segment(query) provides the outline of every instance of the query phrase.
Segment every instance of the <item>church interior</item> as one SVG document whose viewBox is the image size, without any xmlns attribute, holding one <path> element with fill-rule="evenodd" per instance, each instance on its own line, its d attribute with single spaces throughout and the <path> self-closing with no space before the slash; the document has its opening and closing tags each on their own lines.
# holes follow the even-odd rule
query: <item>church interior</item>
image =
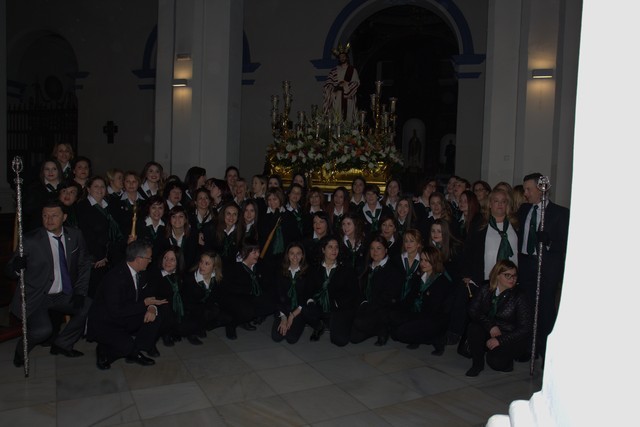
<svg viewBox="0 0 640 427">
<path fill-rule="evenodd" d="M 552 180 L 551 200 L 571 210 L 570 238 L 560 314 L 550 341 L 546 364 L 516 363 L 513 373 L 486 371 L 477 378 L 464 377 L 469 361 L 448 346 L 443 356 L 433 356 L 425 345 L 413 350 L 397 342 L 374 348 L 373 341 L 339 348 L 327 341 L 309 342 L 307 332 L 295 346 L 271 341 L 268 321 L 253 332 L 239 331 L 238 341 L 226 341 L 222 330 L 209 333 L 203 346 L 163 347 L 155 368 L 116 362 L 109 371 L 96 371 L 93 344 L 78 342 L 86 357 L 71 359 L 50 355 L 47 347 L 32 350 L 29 378 L 11 364 L 16 338 L 22 333 L 8 308 L 16 283 L 4 277 L 0 283 L 0 417 L 8 425 L 119 425 L 126 426 L 192 424 L 219 426 L 378 426 L 585 425 L 582 421 L 629 420 L 630 399 L 615 390 L 611 377 L 590 365 L 598 356 L 623 377 L 625 362 L 615 367 L 606 348 L 599 348 L 577 364 L 571 339 L 590 339 L 582 329 L 596 328 L 584 303 L 598 304 L 598 296 L 581 294 L 573 285 L 586 276 L 578 266 L 588 255 L 587 224 L 577 208 L 587 206 L 594 196 L 585 191 L 593 164 L 603 164 L 612 178 L 622 171 L 614 165 L 631 160 L 612 157 L 624 138 L 627 124 L 613 130 L 622 137 L 611 141 L 611 152 L 593 151 L 595 136 L 603 134 L 589 114 L 626 116 L 617 101 L 621 92 L 597 82 L 588 89 L 581 79 L 594 76 L 606 66 L 587 61 L 614 48 L 622 56 L 635 35 L 624 6 L 608 8 L 586 0 L 336 0 L 309 3 L 292 0 L 68 0 L 20 0 L 0 4 L 0 21 L 5 29 L 0 35 L 0 81 L 5 82 L 0 104 L 0 200 L 1 256 L 3 267 L 14 249 L 15 175 L 10 164 L 15 155 L 23 158 L 26 176 L 33 176 L 56 142 L 69 142 L 77 154 L 91 158 L 93 173 L 104 174 L 110 167 L 139 171 L 148 160 L 159 162 L 167 174 L 183 177 L 191 165 L 206 168 L 207 176 L 223 178 L 228 165 L 236 166 L 246 178 L 269 171 L 268 147 L 274 142 L 273 95 L 282 96 L 283 81 L 289 82 L 292 95 L 290 123 L 323 104 L 323 85 L 337 58 L 331 50 L 349 43 L 348 61 L 358 70 L 360 84 L 353 103 L 373 121 L 370 98 L 378 89 L 382 100 L 397 99 L 390 143 L 403 159 L 402 182 L 405 192 L 416 196 L 421 178 L 435 176 L 444 187 L 452 174 L 474 181 L 521 183 L 524 175 L 538 171 Z M 599 30 L 599 17 L 615 13 L 622 22 L 604 36 Z M 592 373 L 594 392 L 581 388 L 584 369 Z M 606 309 L 615 320 L 633 311 Z M 593 105 L 592 96 L 611 97 L 611 102 Z M 411 157 L 411 140 L 420 144 L 419 156 Z M 599 385 L 613 386 L 612 395 L 604 397 Z M 631 273 L 625 266 L 611 276 Z"/>
</svg>

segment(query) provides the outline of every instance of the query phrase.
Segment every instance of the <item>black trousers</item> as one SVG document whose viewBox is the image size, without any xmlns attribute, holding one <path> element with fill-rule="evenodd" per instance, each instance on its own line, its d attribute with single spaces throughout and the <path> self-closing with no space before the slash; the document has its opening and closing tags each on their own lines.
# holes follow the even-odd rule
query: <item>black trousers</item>
<svg viewBox="0 0 640 427">
<path fill-rule="evenodd" d="M 120 323 L 116 324 L 107 322 L 107 324 L 99 326 L 99 330 L 95 335 L 94 339 L 98 344 L 97 352 L 105 356 L 110 363 L 120 358 L 132 355 L 141 350 L 146 351 L 150 351 L 155 345 L 160 333 L 161 323 L 158 317 L 154 322 L 143 323 L 143 315 L 138 315 L 135 319 L 131 319 L 124 324 Z"/>
<path fill-rule="evenodd" d="M 356 312 L 351 331 L 350 342 L 356 344 L 362 342 L 374 336 L 382 336 L 389 333 L 391 307 L 371 307 L 367 304 L 360 306 Z"/>
<path fill-rule="evenodd" d="M 540 283 L 539 305 L 538 312 L 538 327 L 536 339 L 536 354 L 544 357 L 546 350 L 546 343 L 548 335 L 552 332 L 557 316 L 556 300 L 561 277 L 557 277 L 557 274 L 551 274 L 557 269 L 553 266 L 555 259 L 543 258 L 543 265 Z M 520 254 L 518 259 L 519 265 L 519 286 L 526 290 L 532 308 L 535 310 L 537 281 L 537 256 L 531 256 Z M 551 267 L 546 267 L 548 263 Z"/>
<path fill-rule="evenodd" d="M 528 340 L 520 340 L 502 344 L 490 351 L 485 344 L 491 338 L 488 332 L 479 323 L 471 322 L 468 326 L 467 334 L 469 345 L 474 367 L 484 367 L 485 355 L 487 364 L 493 369 L 497 371 L 511 371 L 513 368 L 513 362 L 516 357 L 523 356 L 528 348 Z"/>
<path fill-rule="evenodd" d="M 328 327 L 330 332 L 330 342 L 340 347 L 347 345 L 350 341 L 351 337 L 351 332 L 355 315 L 355 310 L 342 310 L 334 312 L 323 312 L 322 308 L 319 304 L 309 305 L 309 309 L 306 314 L 313 319 L 307 321 L 314 330 L 320 327 Z M 324 323 L 321 326 L 320 322 Z"/>
</svg>

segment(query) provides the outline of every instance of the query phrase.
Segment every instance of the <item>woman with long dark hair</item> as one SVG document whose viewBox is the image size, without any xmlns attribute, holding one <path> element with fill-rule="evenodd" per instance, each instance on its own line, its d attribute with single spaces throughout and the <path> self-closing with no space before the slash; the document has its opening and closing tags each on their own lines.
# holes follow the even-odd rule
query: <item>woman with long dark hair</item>
<svg viewBox="0 0 640 427">
<path fill-rule="evenodd" d="M 162 194 L 163 188 L 163 169 L 162 165 L 153 161 L 151 161 L 146 163 L 140 175 L 142 183 L 139 189 L 140 195 L 145 199 L 157 194 Z"/>
<path fill-rule="evenodd" d="M 360 277 L 365 268 L 365 262 L 367 249 L 361 216 L 357 212 L 349 211 L 342 220 L 339 240 L 340 246 L 339 254 L 341 263 L 349 266 L 354 270 L 357 277 Z"/>
<path fill-rule="evenodd" d="M 313 289 L 307 274 L 308 266 L 305 259 L 305 252 L 303 246 L 298 242 L 293 242 L 287 246 L 281 270 L 276 283 L 276 292 L 277 296 L 276 313 L 271 334 L 273 340 L 277 342 L 285 340 L 290 344 L 296 343 L 302 334 L 307 323 L 310 319 L 307 313 L 309 303 L 313 295 Z M 315 327 L 319 320 L 315 319 Z"/>
<path fill-rule="evenodd" d="M 420 251 L 420 260 L 418 273 L 415 277 L 415 284 L 408 295 L 403 305 L 406 310 L 406 320 L 397 325 L 392 331 L 392 336 L 394 340 L 408 344 L 408 348 L 415 349 L 421 344 L 432 344 L 434 348 L 433 355 L 443 355 L 445 343 L 445 336 L 449 322 L 453 291 L 450 281 L 444 273 L 444 266 L 440 251 L 433 247 L 428 246 Z"/>
<path fill-rule="evenodd" d="M 367 267 L 360 278 L 360 291 L 359 304 L 354 321 L 351 333 L 351 343 L 359 343 L 373 336 L 379 337 L 374 345 L 382 346 L 387 343 L 389 336 L 389 315 L 395 304 L 399 301 L 403 276 L 402 271 L 393 263 L 389 261 L 387 250 L 387 241 L 379 235 L 373 238 L 369 245 L 369 254 Z"/>
<path fill-rule="evenodd" d="M 329 236 L 321 240 L 322 260 L 320 264 L 311 269 L 310 276 L 314 288 L 313 305 L 309 305 L 306 311 L 310 318 L 308 322 L 314 330 L 310 338 L 311 341 L 318 341 L 327 327 L 330 332 L 330 341 L 337 346 L 346 346 L 350 340 L 352 324 L 354 319 L 358 294 L 357 283 L 357 277 L 352 267 L 339 261 L 340 244 L 337 238 Z"/>
</svg>

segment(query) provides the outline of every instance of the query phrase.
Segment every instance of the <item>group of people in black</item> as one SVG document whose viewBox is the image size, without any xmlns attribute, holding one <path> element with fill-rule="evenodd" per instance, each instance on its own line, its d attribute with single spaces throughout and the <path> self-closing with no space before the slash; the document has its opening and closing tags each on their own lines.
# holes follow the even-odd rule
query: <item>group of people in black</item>
<svg viewBox="0 0 640 427">
<path fill-rule="evenodd" d="M 37 233 L 78 237 L 77 250 L 87 252 L 71 263 L 69 243 L 53 259 L 47 284 L 30 284 L 51 296 L 68 295 L 63 304 L 43 303 L 36 320 L 41 333 L 29 340 L 30 346 L 50 341 L 52 353 L 75 357 L 81 354 L 60 328 L 62 312 L 87 321 L 86 338 L 97 343 L 97 367 L 105 370 L 118 358 L 143 365 L 152 365 L 159 354 L 157 343 L 173 347 L 178 340 L 201 346 L 208 332 L 221 326 L 229 340 L 237 340 L 237 328 L 251 331 L 265 321 L 272 322 L 272 340 L 296 343 L 310 326 L 310 341 L 318 341 L 327 330 L 331 342 L 338 346 L 359 343 L 375 336 L 376 346 L 384 346 L 390 338 L 415 349 L 424 344 L 433 346 L 432 354 L 441 356 L 447 345 L 457 345 L 458 352 L 473 360 L 468 376 L 477 376 L 487 362 L 494 370 L 511 371 L 514 360 L 525 360 L 530 353 L 537 272 L 537 251 L 542 248 L 548 267 L 542 273 L 538 351 L 544 356 L 546 338 L 555 320 L 557 291 L 562 278 L 568 223 L 568 210 L 546 200 L 544 232 L 539 229 L 542 192 L 537 188 L 539 174 L 527 175 L 516 189 L 504 182 L 492 187 L 484 181 L 470 182 L 454 175 L 442 188 L 436 179 L 426 179 L 414 196 L 402 191 L 400 179 L 389 179 L 382 195 L 378 186 L 356 177 L 349 188 L 337 187 L 329 195 L 308 184 L 304 174 L 295 174 L 286 188 L 278 176 L 255 175 L 248 181 L 231 165 L 222 179 L 210 178 L 202 167 L 191 167 L 183 178 L 165 175 L 160 164 L 149 161 L 140 172 L 111 169 L 105 177 L 92 175 L 88 158 L 76 157 L 68 144 L 57 144 L 52 158 L 43 162 L 39 178 L 25 188 L 24 219 L 27 242 Z M 23 258 L 15 254 L 10 266 L 13 272 L 38 268 L 28 250 Z M 73 293 L 64 293 L 65 268 L 61 259 L 72 269 Z M 44 220 L 44 212 L 64 218 L 60 226 Z M 24 363 L 18 342 L 14 364 Z M 51 240 L 51 252 L 56 252 L 55 240 Z"/>
</svg>

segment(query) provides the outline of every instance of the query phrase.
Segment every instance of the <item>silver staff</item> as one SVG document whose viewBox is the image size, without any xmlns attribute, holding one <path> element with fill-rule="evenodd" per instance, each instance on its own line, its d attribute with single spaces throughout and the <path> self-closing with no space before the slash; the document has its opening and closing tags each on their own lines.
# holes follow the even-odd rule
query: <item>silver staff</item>
<svg viewBox="0 0 640 427">
<path fill-rule="evenodd" d="M 18 233 L 18 252 L 20 257 L 24 257 L 23 237 L 22 216 L 22 195 L 21 188 L 23 180 L 20 175 L 23 169 L 23 163 L 20 156 L 14 156 L 12 163 L 12 169 L 16 175 L 14 181 L 16 185 L 16 213 Z M 25 377 L 29 376 L 28 342 L 27 337 L 27 326 L 26 303 L 25 293 L 24 268 L 22 268 L 19 273 L 21 300 L 21 314 L 22 322 L 23 344 L 24 371 Z"/>
<path fill-rule="evenodd" d="M 531 355 L 530 364 L 530 375 L 533 375 L 534 369 L 536 346 L 536 341 L 538 325 L 539 305 L 541 282 L 542 272 L 543 250 L 544 245 L 542 241 L 537 241 L 537 274 L 536 291 L 534 317 Z M 547 197 L 547 193 L 551 185 L 549 178 L 546 176 L 541 176 L 538 180 L 537 187 L 542 193 L 541 202 L 539 231 L 544 231 L 544 226 L 545 212 Z"/>
</svg>

